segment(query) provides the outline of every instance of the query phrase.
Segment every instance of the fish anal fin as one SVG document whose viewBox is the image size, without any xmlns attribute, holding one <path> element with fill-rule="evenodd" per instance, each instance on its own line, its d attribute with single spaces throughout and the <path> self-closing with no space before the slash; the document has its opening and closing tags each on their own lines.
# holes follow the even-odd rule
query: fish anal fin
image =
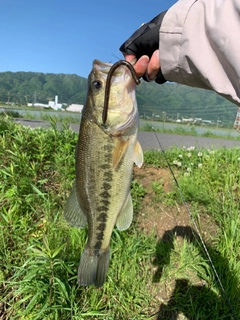
<svg viewBox="0 0 240 320">
<path fill-rule="evenodd" d="M 141 146 L 139 142 L 140 141 L 136 141 L 134 148 L 134 156 L 133 160 L 138 167 L 140 168 L 143 164 L 143 151 Z"/>
<path fill-rule="evenodd" d="M 64 210 L 64 216 L 67 222 L 72 225 L 76 227 L 82 228 L 86 225 L 87 221 L 87 218 L 83 211 L 81 210 L 77 197 L 76 182 L 74 182 L 73 185 L 73 187 L 68 199 L 67 200 Z"/>
<path fill-rule="evenodd" d="M 121 231 L 128 229 L 132 222 L 133 216 L 133 207 L 132 200 L 130 192 L 123 207 L 123 208 L 118 217 L 116 223 L 117 228 Z"/>
<path fill-rule="evenodd" d="M 129 140 L 125 140 L 121 137 L 119 137 L 115 148 L 113 152 L 112 162 L 113 164 L 113 168 L 116 168 L 120 162 L 122 158 L 126 152 L 127 148 L 129 144 Z"/>
</svg>

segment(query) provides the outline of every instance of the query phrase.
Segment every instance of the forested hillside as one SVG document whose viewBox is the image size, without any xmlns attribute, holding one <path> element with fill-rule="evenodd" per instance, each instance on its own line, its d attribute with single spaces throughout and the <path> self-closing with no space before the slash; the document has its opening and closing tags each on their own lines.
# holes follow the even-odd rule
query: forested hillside
<svg viewBox="0 0 240 320">
<path fill-rule="evenodd" d="M 233 123 L 237 110 L 236 106 L 213 92 L 206 90 L 189 87 L 172 83 L 166 83 L 163 85 L 158 85 L 154 82 L 148 83 L 142 81 L 141 85 L 137 87 L 137 96 L 139 111 L 142 116 L 158 119 L 180 119 L 184 117 L 200 118 L 215 121 L 219 120 L 225 123 Z M 34 101 L 46 104 L 49 100 L 53 100 L 55 95 L 58 95 L 59 102 L 68 104 L 75 103 L 84 104 L 87 88 L 87 79 L 74 74 L 50 74 L 27 72 L 2 72 L 0 75 L 0 102 L 4 103 L 9 102 L 13 102 L 19 105 L 25 105 Z"/>
<path fill-rule="evenodd" d="M 219 120 L 225 123 L 225 124 L 229 122 L 232 124 L 235 119 L 238 107 L 214 92 L 207 90 L 190 87 L 173 83 L 166 83 L 163 85 L 159 85 L 154 82 L 147 83 L 143 81 L 137 90 L 138 103 L 140 114 L 150 117 L 156 118 L 157 114 L 160 118 L 181 119 L 182 117 L 191 118 L 201 118 L 207 120 L 217 121 Z"/>
<path fill-rule="evenodd" d="M 69 104 L 74 103 L 83 103 L 85 97 L 87 86 L 87 79 L 74 74 L 58 74 L 26 72 L 4 72 L 0 74 L 0 101 L 3 102 L 9 101 L 10 102 L 14 102 L 18 104 L 24 104 L 33 102 L 35 98 L 39 103 L 46 103 L 50 100 L 54 100 L 55 95 L 58 95 L 58 99 L 60 103 L 65 103 Z"/>
</svg>

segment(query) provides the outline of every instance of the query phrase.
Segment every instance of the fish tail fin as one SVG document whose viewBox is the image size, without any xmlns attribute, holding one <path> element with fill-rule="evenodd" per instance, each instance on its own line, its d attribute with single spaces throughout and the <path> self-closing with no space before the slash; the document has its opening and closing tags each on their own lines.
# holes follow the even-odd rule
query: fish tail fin
<svg viewBox="0 0 240 320">
<path fill-rule="evenodd" d="M 101 287 L 104 284 L 110 260 L 110 252 L 109 248 L 108 250 L 101 253 L 99 251 L 97 255 L 95 252 L 94 256 L 87 248 L 85 248 L 82 254 L 80 261 L 78 272 L 78 284 L 82 286 L 89 286 L 93 284 L 97 287 Z"/>
</svg>

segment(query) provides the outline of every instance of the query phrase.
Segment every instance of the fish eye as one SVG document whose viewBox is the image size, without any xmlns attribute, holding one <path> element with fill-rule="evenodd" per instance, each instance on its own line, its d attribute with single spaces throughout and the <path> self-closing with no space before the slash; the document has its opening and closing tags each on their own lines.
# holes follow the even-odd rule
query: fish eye
<svg viewBox="0 0 240 320">
<path fill-rule="evenodd" d="M 102 85 L 102 82 L 98 80 L 94 80 L 92 83 L 92 86 L 96 89 L 98 90 L 101 89 Z"/>
</svg>

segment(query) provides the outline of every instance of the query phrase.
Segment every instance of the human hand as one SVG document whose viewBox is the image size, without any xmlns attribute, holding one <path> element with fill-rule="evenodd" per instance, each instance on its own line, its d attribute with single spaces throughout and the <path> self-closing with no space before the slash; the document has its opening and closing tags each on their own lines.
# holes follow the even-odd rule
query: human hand
<svg viewBox="0 0 240 320">
<path fill-rule="evenodd" d="M 150 81 L 155 79 L 158 74 L 160 69 L 160 65 L 159 50 L 155 50 L 157 51 L 154 51 L 150 59 L 147 55 L 145 55 L 141 56 L 136 62 L 134 66 L 136 73 L 139 78 L 145 75 L 145 78 L 147 74 L 147 76 L 146 80 Z M 129 62 L 131 62 L 136 59 L 136 56 L 132 55 L 125 55 L 125 59 Z"/>
<path fill-rule="evenodd" d="M 163 83 L 166 81 L 161 73 L 159 51 L 159 31 L 162 20 L 166 12 L 165 11 L 147 23 L 142 25 L 128 40 L 124 42 L 120 49 L 124 56 L 127 61 L 131 62 L 135 59 L 137 59 L 136 63 L 134 66 L 136 72 L 139 77 L 143 76 L 144 81 L 150 81 L 154 80 L 158 83 Z"/>
</svg>

